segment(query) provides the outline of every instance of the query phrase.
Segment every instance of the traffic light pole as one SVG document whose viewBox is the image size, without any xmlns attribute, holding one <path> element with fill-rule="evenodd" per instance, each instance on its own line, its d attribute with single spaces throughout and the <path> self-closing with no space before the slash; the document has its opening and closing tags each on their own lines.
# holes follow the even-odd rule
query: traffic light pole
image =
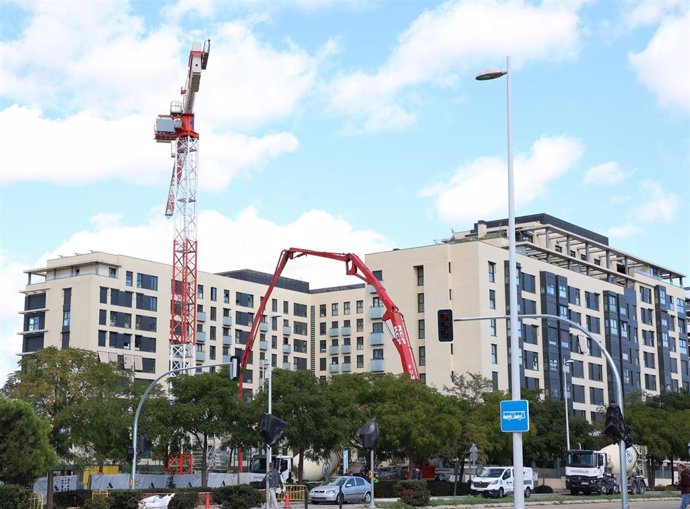
<svg viewBox="0 0 690 509">
<path fill-rule="evenodd" d="M 184 367 L 169 370 L 160 375 L 151 382 L 140 398 L 135 414 L 134 418 L 132 442 L 133 455 L 132 460 L 132 470 L 130 484 L 130 489 L 135 489 L 136 483 L 137 449 L 138 421 L 144 403 L 148 395 L 154 386 L 163 378 L 175 373 L 192 370 L 201 369 L 209 367 L 228 366 L 237 365 L 236 359 L 231 361 L 198 366 Z M 232 367 L 231 369 L 231 377 L 232 375 Z"/>
<path fill-rule="evenodd" d="M 570 326 L 580 331 L 597 344 L 604 354 L 615 379 L 616 387 L 616 394 L 621 414 L 624 415 L 623 410 L 624 405 L 621 378 L 618 370 L 613 359 L 602 342 L 589 331 L 578 323 L 560 316 L 548 314 L 520 314 L 518 318 L 531 318 L 552 319 L 567 323 Z M 625 442 L 621 439 L 619 443 L 620 469 L 621 509 L 630 509 L 628 493 L 626 464 L 625 449 Z M 510 319 L 510 315 L 497 316 L 487 316 L 473 317 L 453 318 L 454 322 L 500 319 Z"/>
</svg>

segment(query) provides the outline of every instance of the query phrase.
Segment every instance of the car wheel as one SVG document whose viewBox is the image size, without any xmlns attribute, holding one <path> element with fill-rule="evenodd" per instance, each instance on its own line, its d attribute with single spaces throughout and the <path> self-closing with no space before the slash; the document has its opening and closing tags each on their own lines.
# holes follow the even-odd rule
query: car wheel
<svg viewBox="0 0 690 509">
<path fill-rule="evenodd" d="M 504 492 L 503 488 L 499 488 L 498 495 L 498 497 L 499 499 L 504 497 Z"/>
<path fill-rule="evenodd" d="M 336 503 L 340 505 L 344 503 L 344 495 L 341 493 L 339 493 L 336 498 Z"/>
<path fill-rule="evenodd" d="M 641 494 L 645 494 L 646 490 L 646 485 L 644 481 L 640 481 L 638 484 L 638 493 Z"/>
<path fill-rule="evenodd" d="M 371 500 L 371 493 L 369 492 L 367 492 L 364 497 L 363 501 L 368 504 Z"/>
<path fill-rule="evenodd" d="M 531 490 L 528 486 L 525 490 L 524 494 L 524 498 L 529 498 L 531 494 Z"/>
<path fill-rule="evenodd" d="M 577 496 L 579 494 L 579 490 L 575 489 L 571 489 L 570 492 L 572 496 Z"/>
</svg>

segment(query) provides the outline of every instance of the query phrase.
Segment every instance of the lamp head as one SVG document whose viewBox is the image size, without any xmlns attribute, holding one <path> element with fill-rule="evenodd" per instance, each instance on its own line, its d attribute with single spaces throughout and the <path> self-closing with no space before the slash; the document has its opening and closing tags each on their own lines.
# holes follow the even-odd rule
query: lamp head
<svg viewBox="0 0 690 509">
<path fill-rule="evenodd" d="M 495 67 L 490 67 L 482 70 L 475 78 L 476 80 L 483 81 L 496 79 L 503 76 L 508 73 Z"/>
</svg>

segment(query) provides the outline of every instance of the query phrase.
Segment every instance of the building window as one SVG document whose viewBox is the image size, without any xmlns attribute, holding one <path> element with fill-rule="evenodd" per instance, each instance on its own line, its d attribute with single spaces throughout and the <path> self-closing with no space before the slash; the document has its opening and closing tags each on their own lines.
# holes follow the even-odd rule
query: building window
<svg viewBox="0 0 690 509">
<path fill-rule="evenodd" d="M 69 328 L 70 324 L 70 310 L 67 310 L 63 311 L 63 327 Z"/>
<path fill-rule="evenodd" d="M 363 368 L 364 366 L 364 356 L 362 355 L 357 355 L 356 363 L 356 367 L 359 368 Z"/>
<path fill-rule="evenodd" d="M 490 319 L 489 321 L 490 335 L 494 337 L 495 337 L 497 333 L 496 328 L 496 319 Z"/>
<path fill-rule="evenodd" d="M 589 379 L 593 381 L 603 381 L 603 370 L 601 365 L 593 363 L 588 364 L 589 375 Z"/>
<path fill-rule="evenodd" d="M 331 316 L 338 316 L 338 303 L 332 303 L 331 306 Z"/>
<path fill-rule="evenodd" d="M 418 338 L 421 339 L 425 339 L 425 321 L 424 319 L 420 319 L 419 321 L 418 319 Z"/>
<path fill-rule="evenodd" d="M 139 273 L 137 273 L 137 288 L 147 289 L 157 291 L 158 287 L 158 280 L 157 276 L 150 275 Z"/>
<path fill-rule="evenodd" d="M 198 284 L 197 293 L 197 298 L 199 299 L 203 299 L 204 297 L 204 286 L 200 284 Z"/>
<path fill-rule="evenodd" d="M 490 309 L 496 309 L 496 304 L 495 291 L 493 290 L 489 290 L 489 305 Z"/>
<path fill-rule="evenodd" d="M 356 332 L 362 332 L 364 329 L 364 321 L 362 318 L 358 318 L 356 321 Z"/>
<path fill-rule="evenodd" d="M 117 278 L 117 268 L 113 267 L 109 267 L 109 277 L 112 278 Z"/>
<path fill-rule="evenodd" d="M 131 271 L 126 271 L 126 275 L 125 282 L 126 286 L 130 286 L 129 287 L 133 286 L 133 272 Z"/>
<path fill-rule="evenodd" d="M 230 291 L 225 289 L 223 291 L 223 303 L 225 304 L 229 304 L 230 302 Z"/>
<path fill-rule="evenodd" d="M 322 318 L 327 316 L 327 308 L 326 304 L 321 304 L 319 307 L 319 317 L 321 317 Z"/>
<path fill-rule="evenodd" d="M 496 270 L 496 264 L 493 262 L 488 262 L 488 280 L 491 284 L 495 282 Z"/>
<path fill-rule="evenodd" d="M 423 313 L 425 309 L 424 308 L 424 302 L 425 304 L 424 297 L 424 293 L 418 293 L 417 296 L 417 309 L 418 313 Z"/>
<path fill-rule="evenodd" d="M 656 391 L 657 387 L 656 378 L 656 376 L 652 374 L 645 374 L 645 389 L 652 391 Z"/>
<path fill-rule="evenodd" d="M 356 340 L 356 349 L 359 350 L 363 350 L 364 348 L 364 338 L 362 337 L 357 337 Z"/>
<path fill-rule="evenodd" d="M 380 360 L 384 359 L 384 353 L 383 349 L 373 349 L 372 354 L 373 357 L 372 358 L 376 360 Z"/>
<path fill-rule="evenodd" d="M 417 285 L 418 286 L 424 286 L 424 267 L 422 266 L 415 266 L 414 268 L 416 277 Z"/>
<path fill-rule="evenodd" d="M 419 366 L 425 366 L 426 364 L 425 351 L 425 347 L 421 346 L 418 349 Z"/>
<path fill-rule="evenodd" d="M 494 371 L 492 371 L 492 390 L 497 391 L 498 389 L 498 372 Z"/>
<path fill-rule="evenodd" d="M 211 287 L 210 292 L 210 297 L 211 301 L 217 301 L 217 288 L 215 287 Z"/>
<path fill-rule="evenodd" d="M 343 303 L 343 311 L 344 315 L 350 315 L 351 311 L 351 304 L 349 301 Z"/>
<path fill-rule="evenodd" d="M 357 300 L 356 303 L 356 313 L 363 313 L 364 300 Z"/>
</svg>

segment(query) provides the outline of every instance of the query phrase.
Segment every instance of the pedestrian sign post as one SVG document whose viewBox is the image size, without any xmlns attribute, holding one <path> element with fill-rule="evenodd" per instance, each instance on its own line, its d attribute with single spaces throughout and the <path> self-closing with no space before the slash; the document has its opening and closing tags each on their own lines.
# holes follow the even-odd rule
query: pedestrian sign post
<svg viewBox="0 0 690 509">
<path fill-rule="evenodd" d="M 506 400 L 500 402 L 500 423 L 502 432 L 527 432 L 529 429 L 529 409 L 527 400 Z"/>
</svg>

